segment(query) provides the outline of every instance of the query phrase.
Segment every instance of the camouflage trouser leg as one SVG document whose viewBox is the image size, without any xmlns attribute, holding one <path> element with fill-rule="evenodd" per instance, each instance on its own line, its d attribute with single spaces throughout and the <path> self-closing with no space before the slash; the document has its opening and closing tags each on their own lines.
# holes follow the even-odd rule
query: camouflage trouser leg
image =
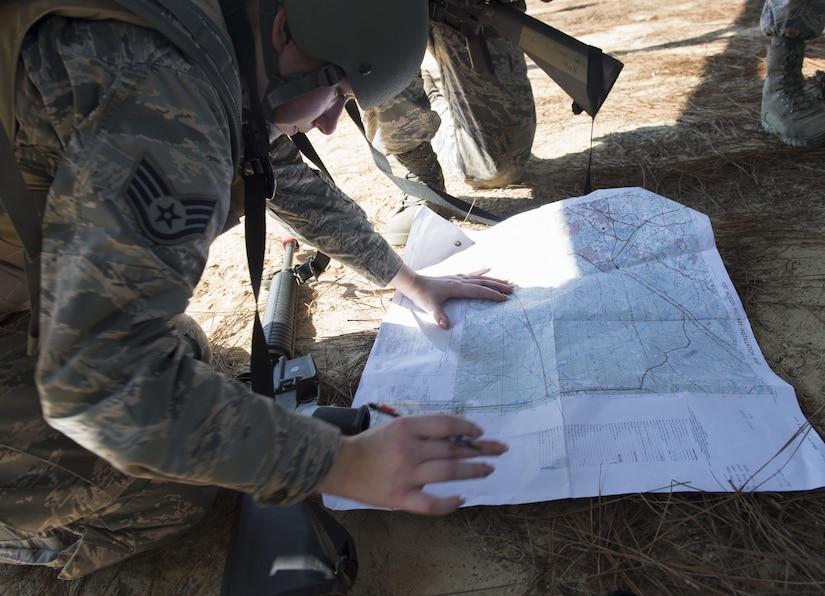
<svg viewBox="0 0 825 596">
<path fill-rule="evenodd" d="M 825 0 L 765 0 L 760 21 L 761 30 L 768 36 L 809 40 L 819 36 L 825 26 Z"/>
<path fill-rule="evenodd" d="M 210 507 L 216 492 L 213 487 L 197 487 L 128 477 L 44 423 L 33 381 L 34 359 L 26 355 L 27 317 L 15 323 L 0 324 L 0 504 L 0 563 L 43 565 L 61 569 L 60 579 L 73 579 L 175 540 L 201 520 Z"/>
<path fill-rule="evenodd" d="M 442 79 L 441 86 L 445 100 L 443 109 L 430 105 L 421 78 L 416 78 L 402 94 L 365 114 L 367 128 L 377 147 L 388 154 L 406 153 L 423 142 L 433 140 L 437 130 L 440 138 L 433 143 L 445 168 L 456 167 L 472 185 L 493 187 L 506 185 L 518 180 L 530 155 L 536 126 L 535 108 L 524 55 L 518 47 L 489 30 L 487 43 L 495 71 L 493 75 L 473 72 L 463 36 L 448 25 L 432 23 L 429 50 L 437 61 Z"/>
</svg>

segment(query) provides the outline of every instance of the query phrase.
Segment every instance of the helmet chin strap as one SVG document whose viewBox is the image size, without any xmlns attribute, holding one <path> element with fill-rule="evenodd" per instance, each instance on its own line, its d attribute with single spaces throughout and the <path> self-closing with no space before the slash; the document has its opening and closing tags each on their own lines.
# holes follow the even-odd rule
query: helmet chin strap
<svg viewBox="0 0 825 596">
<path fill-rule="evenodd" d="M 310 93 L 320 88 L 332 87 L 338 84 L 346 75 L 343 69 L 333 64 L 327 64 L 317 69 L 309 72 L 274 79 L 268 76 L 269 82 L 264 94 L 262 107 L 266 118 L 271 121 L 277 107 L 293 99 Z"/>
<path fill-rule="evenodd" d="M 327 64 L 312 71 L 284 76 L 279 73 L 278 55 L 271 43 L 273 24 L 278 11 L 278 3 L 273 0 L 259 0 L 259 12 L 261 47 L 268 84 L 263 96 L 262 108 L 264 116 L 268 121 L 272 121 L 276 108 L 281 105 L 293 99 L 310 93 L 319 88 L 336 86 L 346 75 L 342 68 L 333 64 Z"/>
</svg>

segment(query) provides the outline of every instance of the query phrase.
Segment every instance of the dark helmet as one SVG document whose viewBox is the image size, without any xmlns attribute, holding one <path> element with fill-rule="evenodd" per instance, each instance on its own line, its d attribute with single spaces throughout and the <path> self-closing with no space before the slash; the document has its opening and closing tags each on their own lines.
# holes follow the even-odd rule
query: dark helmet
<svg viewBox="0 0 825 596">
<path fill-rule="evenodd" d="M 283 0 L 290 32 L 298 48 L 306 54 L 320 60 L 340 66 L 349 78 L 358 102 L 366 110 L 393 97 L 406 87 L 419 71 L 425 53 L 429 27 L 428 0 Z"/>
<path fill-rule="evenodd" d="M 368 109 L 393 97 L 403 90 L 418 73 L 425 53 L 429 27 L 428 0 L 279 0 L 286 13 L 289 32 L 297 47 L 306 54 L 328 64 L 324 67 L 306 75 L 282 77 L 277 71 L 277 56 L 267 43 L 263 51 L 270 83 L 264 95 L 265 110 L 270 113 L 280 104 L 321 87 L 337 84 L 343 77 L 349 77 L 356 98 L 362 109 Z M 262 35 L 267 40 L 279 2 L 260 0 Z"/>
</svg>

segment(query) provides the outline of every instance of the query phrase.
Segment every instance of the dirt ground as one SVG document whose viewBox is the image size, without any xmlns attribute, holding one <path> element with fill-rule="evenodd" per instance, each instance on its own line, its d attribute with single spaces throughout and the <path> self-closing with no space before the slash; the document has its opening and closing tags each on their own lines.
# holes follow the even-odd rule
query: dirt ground
<svg viewBox="0 0 825 596">
<path fill-rule="evenodd" d="M 764 355 L 775 372 L 795 387 L 802 408 L 820 434 L 825 432 L 821 360 L 825 346 L 825 149 L 791 149 L 761 132 L 758 123 L 766 41 L 757 27 L 763 0 L 676 1 L 618 0 L 527 0 L 532 15 L 618 58 L 626 65 L 592 129 L 592 171 L 594 188 L 641 186 L 710 215 L 722 258 L 739 292 Z M 825 588 L 825 490 L 802 493 L 769 494 L 635 495 L 550 502 L 519 506 L 469 508 L 443 518 L 426 518 L 400 513 L 367 511 L 336 513 L 355 538 L 362 568 L 353 595 L 539 594 L 558 595 L 603 595 L 620 588 L 640 594 L 822 594 Z M 59 583 L 51 571 L 0 565 L 0 593 L 28 595 L 218 595 L 236 496 L 226 492 L 203 524 L 179 543 L 77 581 Z M 302 325 L 298 339 L 299 351 L 312 353 L 323 375 L 325 400 L 341 405 L 349 404 L 392 291 L 375 287 L 335 262 L 317 283 L 302 288 Z M 538 128 L 531 161 L 521 185 L 493 191 L 475 191 L 449 176 L 447 190 L 503 217 L 582 193 L 591 142 L 591 121 L 586 115 L 572 116 L 569 100 L 541 70 L 531 65 L 530 75 L 536 97 Z M 246 368 L 253 303 L 244 256 L 242 229 L 235 229 L 215 243 L 211 259 L 190 311 L 206 328 L 215 347 L 215 364 L 231 375 Z M 354 125 L 344 119 L 334 137 L 310 136 L 338 184 L 362 205 L 381 229 L 399 192 L 376 170 Z M 809 43 L 805 75 L 825 69 L 825 40 Z M 282 257 L 280 228 L 271 226 L 267 271 L 279 268 Z"/>
</svg>

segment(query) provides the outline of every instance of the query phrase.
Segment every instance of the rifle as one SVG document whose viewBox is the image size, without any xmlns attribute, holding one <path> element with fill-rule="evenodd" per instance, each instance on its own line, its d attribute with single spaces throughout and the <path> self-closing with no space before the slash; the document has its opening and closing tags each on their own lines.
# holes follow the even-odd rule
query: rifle
<svg viewBox="0 0 825 596">
<path fill-rule="evenodd" d="M 297 294 L 299 286 L 312 278 L 317 278 L 329 261 L 329 256 L 319 253 L 293 268 L 292 263 L 294 251 L 298 244 L 291 236 L 283 241 L 285 252 L 283 268 L 274 275 L 271 281 L 263 317 L 263 327 L 270 359 L 274 369 L 273 376 L 276 400 L 282 405 L 306 415 L 322 419 L 339 427 L 345 435 L 353 435 L 369 428 L 369 411 L 366 406 L 351 408 L 319 405 L 321 388 L 312 354 L 295 357 L 295 337 L 297 317 Z"/>
<path fill-rule="evenodd" d="M 575 115 L 584 111 L 594 118 L 604 102 L 623 67 L 622 63 L 593 46 L 588 45 L 514 8 L 507 0 L 429 0 L 430 19 L 454 28 L 464 36 L 471 65 L 475 71 L 491 75 L 495 74 L 485 37 L 485 28 L 492 28 L 505 38 L 519 47 L 555 82 L 573 99 L 572 110 Z M 351 99 L 346 105 L 347 111 L 364 136 L 377 167 L 404 192 L 446 209 L 474 222 L 493 225 L 501 221 L 499 217 L 463 200 L 416 181 L 395 175 L 385 155 L 375 148 L 368 138 L 355 101 Z M 303 135 L 294 135 L 293 139 L 300 150 L 318 165 L 311 146 Z M 589 164 L 584 186 L 585 195 L 591 191 Z"/>
<path fill-rule="evenodd" d="M 506 39 L 517 45 L 555 82 L 573 99 L 573 113 L 578 114 L 584 111 L 594 118 L 607 97 L 623 66 L 621 62 L 603 52 L 598 48 L 586 44 L 511 6 L 507 0 L 430 0 L 430 20 L 448 24 L 463 34 L 467 41 L 467 50 L 474 69 L 492 74 L 493 67 L 485 39 L 485 28 L 489 27 L 496 30 Z"/>
<path fill-rule="evenodd" d="M 357 562 L 353 541 L 345 529 L 319 505 L 307 500 L 292 506 L 258 506 L 250 494 L 242 494 L 239 499 L 227 556 L 221 592 L 221 596 L 288 594 L 296 596 L 316 594 L 344 593 L 350 588 L 357 574 Z M 294 268 L 292 261 L 297 242 L 289 237 L 283 243 L 285 251 L 283 267 L 271 279 L 264 315 L 264 330 L 270 362 L 273 366 L 274 398 L 282 405 L 306 415 L 320 418 L 337 426 L 348 436 L 368 429 L 370 420 L 368 406 L 355 408 L 319 406 L 320 385 L 312 354 L 294 357 L 298 286 L 322 272 L 330 258 L 320 253 Z M 243 373 L 238 379 L 245 380 L 250 373 Z M 328 543 L 334 547 L 335 555 L 331 554 Z"/>
</svg>

